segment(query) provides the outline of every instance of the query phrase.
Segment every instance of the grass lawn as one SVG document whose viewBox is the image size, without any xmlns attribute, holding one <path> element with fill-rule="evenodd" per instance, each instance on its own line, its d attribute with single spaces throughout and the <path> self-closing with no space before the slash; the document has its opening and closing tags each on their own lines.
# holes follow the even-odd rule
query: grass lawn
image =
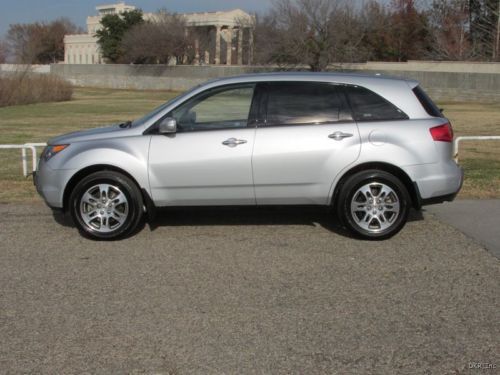
<svg viewBox="0 0 500 375">
<path fill-rule="evenodd" d="M 464 198 L 500 198 L 500 141 L 465 141 L 460 144 L 459 153 L 459 161 L 465 170 L 465 181 L 459 197 Z M 444 109 L 444 113 L 451 121 L 456 136 L 500 135 L 500 103 L 481 104 L 477 103 L 459 103 L 443 102 L 438 105 Z"/>
<path fill-rule="evenodd" d="M 69 102 L 52 103 L 0 108 L 0 144 L 20 144 L 28 142 L 46 142 L 50 137 L 72 131 L 101 126 L 115 122 L 136 119 L 177 94 L 172 92 L 111 90 L 105 89 L 77 88 L 73 100 Z M 461 145 L 460 160 L 466 171 L 466 179 L 460 196 L 481 198 L 492 197 L 500 197 L 500 142 L 468 142 Z M 500 135 L 500 104 L 456 103 L 439 103 L 451 120 L 457 135 Z M 0 202 L 32 201 L 39 200 L 31 181 L 23 178 L 19 150 L 0 150 L 2 161 L 0 165 Z"/>
</svg>

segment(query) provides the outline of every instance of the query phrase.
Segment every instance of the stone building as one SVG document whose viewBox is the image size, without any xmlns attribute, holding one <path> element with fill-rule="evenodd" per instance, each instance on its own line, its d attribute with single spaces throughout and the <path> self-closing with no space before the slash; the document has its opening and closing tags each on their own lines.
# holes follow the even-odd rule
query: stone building
<svg viewBox="0 0 500 375">
<path fill-rule="evenodd" d="M 180 14 L 185 20 L 187 27 L 186 31 L 194 36 L 194 48 L 195 52 L 194 63 L 199 64 L 250 65 L 253 58 L 253 38 L 252 27 L 255 18 L 242 10 L 236 9 L 230 11 L 226 11 Z M 95 33 L 101 27 L 100 22 L 102 17 L 108 14 L 119 14 L 136 9 L 135 5 L 126 5 L 123 1 L 116 4 L 96 6 L 98 15 L 87 17 L 87 34 L 66 35 L 64 39 L 65 49 L 65 64 L 100 64 L 104 62 L 99 50 Z M 144 13 L 144 19 L 154 22 L 154 13 Z"/>
</svg>

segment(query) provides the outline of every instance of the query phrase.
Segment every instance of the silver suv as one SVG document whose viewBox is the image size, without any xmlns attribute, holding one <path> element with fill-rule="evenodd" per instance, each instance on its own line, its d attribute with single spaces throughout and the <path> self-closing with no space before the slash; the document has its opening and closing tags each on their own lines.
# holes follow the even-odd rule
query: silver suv
<svg viewBox="0 0 500 375">
<path fill-rule="evenodd" d="M 397 233 L 405 224 L 411 207 L 418 209 L 423 205 L 452 200 L 460 189 L 463 178 L 462 170 L 452 159 L 452 129 L 450 123 L 415 81 L 377 76 L 323 73 L 272 73 L 226 78 L 206 83 L 168 102 L 142 118 L 108 127 L 68 134 L 50 140 L 42 155 L 35 178 L 37 189 L 50 207 L 69 212 L 81 233 L 94 239 L 114 239 L 134 233 L 145 213 L 152 215 L 156 207 L 175 206 L 267 205 L 316 205 L 332 207 L 344 225 L 360 238 L 385 239 Z"/>
</svg>

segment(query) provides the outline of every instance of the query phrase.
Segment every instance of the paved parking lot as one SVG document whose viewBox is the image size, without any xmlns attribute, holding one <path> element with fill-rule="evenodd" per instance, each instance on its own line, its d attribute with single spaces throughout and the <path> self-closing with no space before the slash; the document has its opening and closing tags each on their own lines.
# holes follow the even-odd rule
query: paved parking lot
<svg viewBox="0 0 500 375">
<path fill-rule="evenodd" d="M 447 223 L 460 230 L 481 244 L 491 253 L 495 256 L 500 259 L 500 199 L 476 199 L 474 200 L 457 200 L 452 202 L 436 205 L 426 207 L 425 210 L 431 213 L 444 222 Z"/>
<path fill-rule="evenodd" d="M 166 211 L 153 229 L 147 226 L 135 237 L 119 242 L 94 242 L 81 238 L 73 228 L 56 223 L 50 211 L 41 204 L 29 205 L 0 205 L 0 373 L 204 373 L 289 373 L 458 374 L 479 372 L 468 368 L 475 363 L 496 365 L 496 370 L 479 373 L 494 373 L 500 367 L 499 260 L 461 233 L 429 216 L 424 219 L 417 213 L 401 234 L 385 242 L 364 242 L 349 238 L 321 211 L 310 210 L 244 209 Z"/>
</svg>

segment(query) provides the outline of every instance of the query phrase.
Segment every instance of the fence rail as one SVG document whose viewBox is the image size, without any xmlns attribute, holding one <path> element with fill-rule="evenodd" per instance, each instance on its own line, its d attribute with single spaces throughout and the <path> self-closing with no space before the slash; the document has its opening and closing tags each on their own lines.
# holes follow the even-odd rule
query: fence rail
<svg viewBox="0 0 500 375">
<path fill-rule="evenodd" d="M 28 176 L 37 170 L 38 159 L 37 154 L 37 147 L 45 147 L 47 143 L 26 143 L 21 145 L 19 144 L 0 144 L 0 149 L 21 149 L 22 164 L 23 170 L 23 174 L 26 178 Z M 453 145 L 453 154 L 454 158 L 458 163 L 459 151 L 459 146 L 461 142 L 466 141 L 481 141 L 500 140 L 500 136 L 459 136 L 454 140 Z M 28 161 L 27 150 L 31 150 L 32 162 L 32 167 L 30 174 L 28 171 Z"/>
<path fill-rule="evenodd" d="M 37 147 L 45 147 L 47 143 L 27 143 L 22 145 L 16 144 L 4 144 L 0 145 L 0 149 L 21 149 L 21 155 L 23 171 L 23 175 L 26 177 L 28 176 L 37 170 L 38 159 L 37 154 Z M 28 161 L 27 150 L 31 151 L 32 160 L 32 164 L 31 173 L 28 173 Z"/>
<path fill-rule="evenodd" d="M 454 140 L 453 149 L 453 153 L 455 161 L 458 162 L 459 152 L 459 146 L 460 142 L 465 141 L 481 141 L 496 140 L 500 140 L 500 136 L 459 136 Z"/>
</svg>

